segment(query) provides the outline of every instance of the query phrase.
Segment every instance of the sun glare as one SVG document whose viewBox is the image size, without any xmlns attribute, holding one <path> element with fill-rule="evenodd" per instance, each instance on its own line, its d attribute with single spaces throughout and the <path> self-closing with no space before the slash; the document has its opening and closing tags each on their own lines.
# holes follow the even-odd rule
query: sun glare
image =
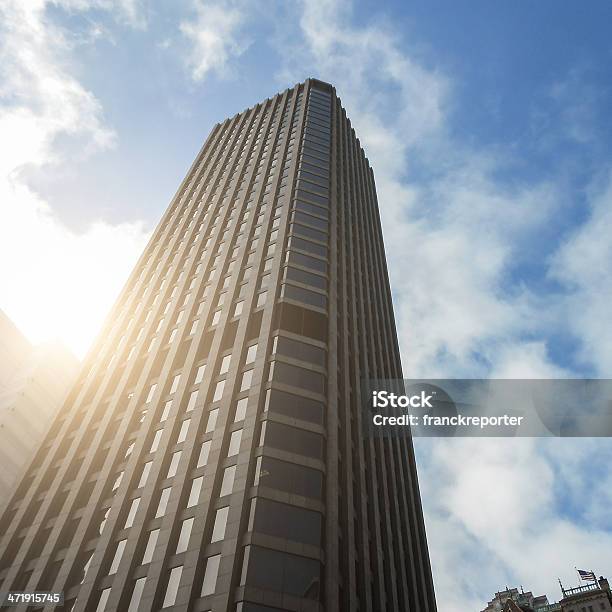
<svg viewBox="0 0 612 612">
<path fill-rule="evenodd" d="M 144 231 L 142 223 L 111 225 L 102 221 L 92 224 L 84 234 L 75 234 L 54 217 L 46 204 L 35 200 L 31 192 L 27 192 L 21 202 L 2 208 L 0 212 L 0 254 L 4 262 L 10 262 L 3 274 L 0 289 L 0 306 L 29 340 L 35 344 L 52 339 L 60 340 L 81 359 L 99 332 L 106 316 L 145 246 L 149 234 Z M 26 244 L 23 236 L 30 237 Z"/>
</svg>

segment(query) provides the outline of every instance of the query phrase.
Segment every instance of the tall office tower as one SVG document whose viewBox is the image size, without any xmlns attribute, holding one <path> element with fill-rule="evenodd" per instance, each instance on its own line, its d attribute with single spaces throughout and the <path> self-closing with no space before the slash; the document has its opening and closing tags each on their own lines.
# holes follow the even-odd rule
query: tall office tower
<svg viewBox="0 0 612 612">
<path fill-rule="evenodd" d="M 354 610 L 432 612 L 435 605 L 412 449 L 408 440 L 369 438 L 361 434 L 360 382 L 363 377 L 402 377 L 372 171 L 332 86 L 310 79 L 214 127 L 131 276 L 64 407 L 3 516 L 0 590 L 64 591 L 68 611 L 157 610 L 257 612 Z"/>
</svg>

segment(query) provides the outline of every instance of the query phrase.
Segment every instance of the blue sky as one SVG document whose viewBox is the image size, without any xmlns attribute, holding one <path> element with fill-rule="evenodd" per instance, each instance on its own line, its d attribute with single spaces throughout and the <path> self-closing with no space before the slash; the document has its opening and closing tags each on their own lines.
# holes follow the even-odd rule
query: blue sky
<svg viewBox="0 0 612 612">
<path fill-rule="evenodd" d="M 144 0 L 8 0 L 0 10 L 0 259 L 3 263 L 0 305 L 34 342 L 57 336 L 82 355 L 213 124 L 307 77 L 316 76 L 335 84 L 375 170 L 405 371 L 410 377 L 611 377 L 612 349 L 609 314 L 612 297 L 612 44 L 609 37 L 612 7 L 608 2 L 405 2 L 318 0 L 193 0 L 148 2 Z M 573 565 L 612 571 L 612 478 L 605 468 L 612 458 L 608 440 L 418 441 L 417 449 L 440 611 L 479 610 L 497 588 L 517 583 L 557 598 L 556 577 L 573 582 Z M 586 487 L 582 474 L 596 466 L 601 477 Z"/>
</svg>

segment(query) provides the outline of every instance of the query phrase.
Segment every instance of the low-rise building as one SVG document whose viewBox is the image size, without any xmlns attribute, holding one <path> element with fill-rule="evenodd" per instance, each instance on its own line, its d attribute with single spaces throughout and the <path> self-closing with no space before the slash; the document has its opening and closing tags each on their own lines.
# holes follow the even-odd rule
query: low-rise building
<svg viewBox="0 0 612 612">
<path fill-rule="evenodd" d="M 550 603 L 546 595 L 533 596 L 532 592 L 526 592 L 522 589 L 510 588 L 496 593 L 494 597 L 482 612 L 612 612 L 612 594 L 608 580 L 602 576 L 589 584 L 567 589 L 560 583 L 563 598 L 558 602 Z"/>
</svg>

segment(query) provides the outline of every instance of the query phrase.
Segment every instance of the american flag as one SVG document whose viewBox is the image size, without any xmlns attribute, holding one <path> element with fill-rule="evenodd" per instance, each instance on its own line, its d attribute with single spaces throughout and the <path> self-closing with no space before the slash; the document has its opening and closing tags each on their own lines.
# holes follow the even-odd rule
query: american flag
<svg viewBox="0 0 612 612">
<path fill-rule="evenodd" d="M 594 572 L 590 571 L 581 570 L 577 570 L 581 579 L 587 581 L 596 581 L 596 577 Z"/>
</svg>

